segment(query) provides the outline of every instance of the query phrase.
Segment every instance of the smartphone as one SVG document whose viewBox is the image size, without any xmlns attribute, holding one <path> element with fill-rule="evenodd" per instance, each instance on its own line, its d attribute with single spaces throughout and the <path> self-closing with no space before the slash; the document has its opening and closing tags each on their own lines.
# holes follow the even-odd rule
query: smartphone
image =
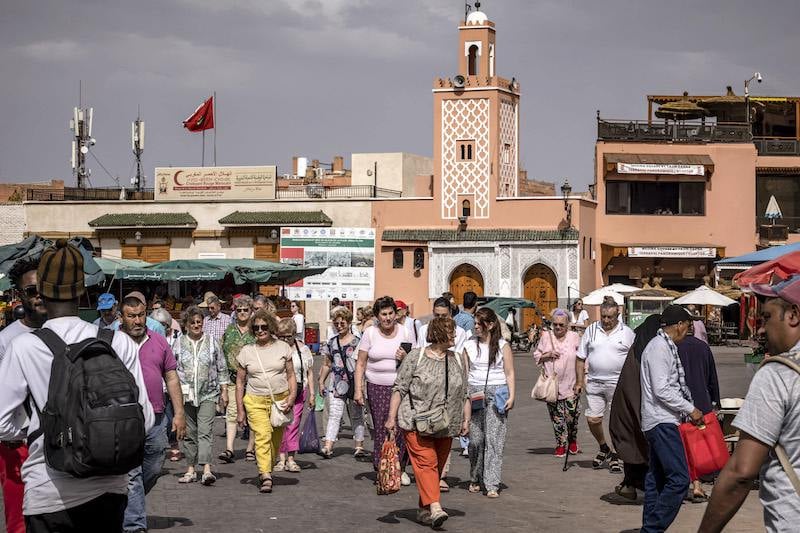
<svg viewBox="0 0 800 533">
<path fill-rule="evenodd" d="M 412 349 L 412 343 L 408 342 L 404 342 L 400 343 L 400 347 L 406 352 L 407 355 Z"/>
</svg>

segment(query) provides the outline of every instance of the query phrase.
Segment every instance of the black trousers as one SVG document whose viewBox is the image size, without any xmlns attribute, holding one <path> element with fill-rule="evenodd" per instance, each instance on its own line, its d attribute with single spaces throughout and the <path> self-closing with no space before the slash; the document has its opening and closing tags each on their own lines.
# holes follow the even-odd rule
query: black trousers
<svg viewBox="0 0 800 533">
<path fill-rule="evenodd" d="M 57 512 L 25 516 L 26 533 L 122 533 L 124 513 L 127 503 L 127 495 L 107 493 L 83 504 L 72 508 Z"/>
</svg>

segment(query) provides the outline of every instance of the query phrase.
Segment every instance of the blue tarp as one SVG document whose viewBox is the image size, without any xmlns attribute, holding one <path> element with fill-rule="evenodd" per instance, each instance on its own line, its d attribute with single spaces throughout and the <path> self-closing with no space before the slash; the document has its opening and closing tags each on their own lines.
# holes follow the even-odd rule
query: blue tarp
<svg viewBox="0 0 800 533">
<path fill-rule="evenodd" d="M 722 259 L 716 264 L 746 264 L 751 265 L 758 264 L 778 258 L 788 253 L 800 250 L 800 243 L 794 243 L 785 245 L 766 248 L 765 249 L 735 257 Z"/>
</svg>

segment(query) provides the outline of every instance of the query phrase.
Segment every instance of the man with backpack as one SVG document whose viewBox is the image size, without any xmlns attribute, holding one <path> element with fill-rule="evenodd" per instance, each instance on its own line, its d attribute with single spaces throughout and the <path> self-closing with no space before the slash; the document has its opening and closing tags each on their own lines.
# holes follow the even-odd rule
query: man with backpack
<svg viewBox="0 0 800 533">
<path fill-rule="evenodd" d="M 796 472 L 800 467 L 800 378 L 798 364 L 800 360 L 800 275 L 773 286 L 752 284 L 751 289 L 760 296 L 762 324 L 757 333 L 766 337 L 767 352 L 774 355 L 765 358 L 761 368 L 755 373 L 745 400 L 732 424 L 741 431 L 739 440 L 732 456 L 718 478 L 699 530 L 703 532 L 721 532 L 744 502 L 756 479 L 760 479 L 759 497 L 763 508 L 764 527 L 768 531 L 796 531 L 800 520 L 800 481 Z"/>
<path fill-rule="evenodd" d="M 176 371 L 177 365 L 176 360 L 166 338 L 154 332 L 146 327 L 146 301 L 140 292 L 134 291 L 124 297 L 121 304 L 120 330 L 128 335 L 138 346 L 138 356 L 149 399 L 154 410 L 155 423 L 146 436 L 143 464 L 130 472 L 128 499 L 124 522 L 125 533 L 137 533 L 146 532 L 147 528 L 145 497 L 155 485 L 161 471 L 165 457 L 165 452 L 169 445 L 167 434 L 167 419 L 165 415 L 165 400 L 163 389 L 165 383 L 174 412 L 172 420 L 172 430 L 176 432 L 177 440 L 183 440 L 186 426 L 182 393 L 179 379 Z"/>
<path fill-rule="evenodd" d="M 24 316 L 10 324 L 0 332 L 0 360 L 3 359 L 8 346 L 13 338 L 40 328 L 47 318 L 47 313 L 37 287 L 37 274 L 38 260 L 25 259 L 16 263 L 8 274 L 20 294 L 21 307 L 24 311 Z M 2 486 L 6 527 L 7 533 L 26 533 L 22 509 L 24 488 L 21 476 L 21 468 L 29 453 L 22 433 L 19 437 L 0 442 L 0 482 Z"/>
<path fill-rule="evenodd" d="M 123 333 L 103 330 L 78 318 L 78 300 L 85 292 L 82 255 L 79 250 L 61 239 L 43 253 L 37 270 L 38 288 L 49 317 L 38 332 L 21 334 L 13 340 L 0 363 L 0 439 L 18 438 L 28 420 L 18 414 L 21 406 L 30 413 L 27 440 L 30 453 L 23 470 L 25 489 L 23 510 L 27 532 L 94 533 L 121 533 L 127 499 L 128 471 L 141 463 L 144 450 L 144 434 L 152 427 L 154 419 L 134 342 Z"/>
</svg>

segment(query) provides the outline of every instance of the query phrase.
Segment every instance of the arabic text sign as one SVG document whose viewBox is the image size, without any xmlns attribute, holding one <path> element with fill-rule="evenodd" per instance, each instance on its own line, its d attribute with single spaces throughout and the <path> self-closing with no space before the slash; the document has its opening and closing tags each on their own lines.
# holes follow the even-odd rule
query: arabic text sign
<svg viewBox="0 0 800 533">
<path fill-rule="evenodd" d="M 155 200 L 160 201 L 215 200 L 223 201 L 232 200 L 248 200 L 275 199 L 277 166 L 257 166 L 255 167 L 176 167 L 155 169 Z"/>
<path fill-rule="evenodd" d="M 336 296 L 341 300 L 359 300 L 368 301 L 374 298 L 375 229 L 369 228 L 332 228 L 286 227 L 281 229 L 281 262 L 304 267 L 328 267 L 324 273 L 306 278 L 286 288 L 287 296 L 291 299 L 314 299 L 329 300 Z"/>
<path fill-rule="evenodd" d="M 705 169 L 704 165 L 676 164 L 652 164 L 630 163 L 617 163 L 617 172 L 620 174 L 655 174 L 678 175 L 682 175 L 705 176 Z"/>
<path fill-rule="evenodd" d="M 659 247 L 628 247 L 628 257 L 672 258 L 708 258 L 712 259 L 716 257 L 716 248 L 710 247 L 670 247 L 663 246 Z"/>
</svg>

